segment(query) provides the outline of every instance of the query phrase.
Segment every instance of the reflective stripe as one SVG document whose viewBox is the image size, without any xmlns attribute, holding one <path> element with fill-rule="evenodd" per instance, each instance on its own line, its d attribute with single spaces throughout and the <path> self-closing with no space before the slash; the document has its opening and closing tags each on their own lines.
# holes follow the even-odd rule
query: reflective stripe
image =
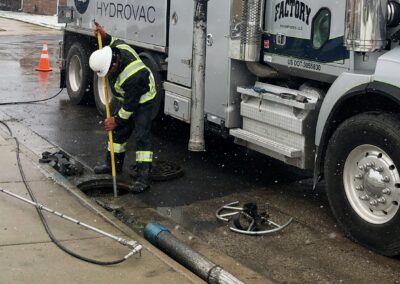
<svg viewBox="0 0 400 284">
<path fill-rule="evenodd" d="M 114 153 L 122 153 L 126 152 L 126 147 L 127 143 L 120 144 L 116 143 L 113 143 Z M 110 151 L 110 142 L 108 145 L 108 151 Z"/>
<path fill-rule="evenodd" d="M 120 86 L 119 83 L 119 77 L 114 85 L 114 87 L 115 91 L 123 96 L 124 96 L 125 92 Z M 121 98 L 121 101 L 123 101 L 123 98 Z"/>
<path fill-rule="evenodd" d="M 136 52 L 133 48 L 126 44 L 120 44 L 116 46 L 117 48 L 125 50 L 129 52 L 135 57 L 137 58 L 135 59 L 140 59 L 140 58 Z"/>
<path fill-rule="evenodd" d="M 154 77 L 151 71 L 146 67 L 150 74 L 149 79 L 150 83 L 149 84 L 149 91 L 145 94 L 141 96 L 139 103 L 142 104 L 143 104 L 148 101 L 152 100 L 156 95 L 155 82 Z"/>
<path fill-rule="evenodd" d="M 124 98 L 122 97 L 115 96 L 113 97 L 123 103 L 124 102 Z"/>
<path fill-rule="evenodd" d="M 140 99 L 139 103 L 142 104 L 146 103 L 148 101 L 152 100 L 156 95 L 156 93 L 152 92 L 147 92 L 147 93 L 141 96 Z"/>
<path fill-rule="evenodd" d="M 136 162 L 152 162 L 153 158 L 153 152 L 151 151 L 137 151 L 136 154 Z"/>
<path fill-rule="evenodd" d="M 125 92 L 122 88 L 123 83 L 131 76 L 138 72 L 140 70 L 144 68 L 145 68 L 145 66 L 142 61 L 138 60 L 136 60 L 128 65 L 119 75 L 114 85 L 114 87 L 115 91 L 123 96 Z"/>
<path fill-rule="evenodd" d="M 156 96 L 156 92 L 154 76 L 149 68 L 147 68 L 133 48 L 126 44 L 119 44 L 115 47 L 127 51 L 133 55 L 137 60 L 131 63 L 119 74 L 117 79 L 114 85 L 114 90 L 123 97 L 125 93 L 122 86 L 126 80 L 135 74 L 139 71 L 145 68 L 149 71 L 150 74 L 149 79 L 150 83 L 149 84 L 149 91 L 142 95 L 139 100 L 139 104 L 143 104 L 151 100 Z M 110 45 L 118 39 L 113 37 Z M 122 118 L 125 118 L 123 113 L 119 116 Z M 119 98 L 116 96 L 119 100 L 123 101 L 123 98 Z"/>
<path fill-rule="evenodd" d="M 134 112 L 129 112 L 122 108 L 121 108 L 118 113 L 118 116 L 121 118 L 126 120 L 130 118 L 130 117 L 133 113 Z"/>
<path fill-rule="evenodd" d="M 118 77 L 118 82 L 119 86 L 122 86 L 125 81 L 131 76 L 136 73 L 140 70 L 144 68 L 145 68 L 145 66 L 143 62 L 139 60 L 136 60 L 128 65 L 120 74 Z"/>
<path fill-rule="evenodd" d="M 123 44 L 118 44 L 114 46 L 117 47 L 117 48 L 125 50 L 132 54 L 136 59 L 140 59 L 140 58 L 136 52 L 132 47 L 127 44 L 121 43 Z M 113 37 L 111 39 L 110 46 L 114 44 L 118 39 L 119 38 Z"/>
<path fill-rule="evenodd" d="M 109 43 L 110 47 L 117 39 L 116 37 L 112 37 L 111 40 L 110 45 Z"/>
</svg>

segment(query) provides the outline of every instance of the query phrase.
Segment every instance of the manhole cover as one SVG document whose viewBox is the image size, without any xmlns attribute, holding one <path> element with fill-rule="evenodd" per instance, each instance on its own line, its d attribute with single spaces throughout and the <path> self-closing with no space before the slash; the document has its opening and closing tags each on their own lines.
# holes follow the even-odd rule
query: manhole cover
<svg viewBox="0 0 400 284">
<path fill-rule="evenodd" d="M 179 177 L 183 175 L 183 168 L 178 165 L 172 162 L 168 161 L 154 161 L 152 167 L 151 175 L 152 181 L 168 181 Z M 133 177 L 135 177 L 137 173 L 136 170 L 136 166 L 131 166 L 130 169 L 134 172 L 129 174 Z"/>
</svg>

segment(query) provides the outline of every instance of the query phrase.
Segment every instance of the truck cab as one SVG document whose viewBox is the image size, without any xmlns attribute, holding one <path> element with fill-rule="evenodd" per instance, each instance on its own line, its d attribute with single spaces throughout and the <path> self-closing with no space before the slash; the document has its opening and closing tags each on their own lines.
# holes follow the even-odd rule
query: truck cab
<svg viewBox="0 0 400 284">
<path fill-rule="evenodd" d="M 319 80 L 332 83 L 342 72 L 351 70 L 350 59 L 350 53 L 344 45 L 344 41 L 346 1 L 311 1 L 306 2 L 298 1 L 267 1 L 267 8 L 265 23 L 265 30 L 268 31 L 265 35 L 263 41 L 263 61 L 280 71 L 293 76 L 314 79 L 317 75 Z"/>
</svg>

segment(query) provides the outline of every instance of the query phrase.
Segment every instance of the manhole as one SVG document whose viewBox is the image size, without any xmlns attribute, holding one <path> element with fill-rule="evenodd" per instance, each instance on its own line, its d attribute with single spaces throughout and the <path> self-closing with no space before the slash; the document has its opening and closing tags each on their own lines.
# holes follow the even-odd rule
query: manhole
<svg viewBox="0 0 400 284">
<path fill-rule="evenodd" d="M 91 197 L 102 197 L 113 196 L 114 193 L 113 188 L 113 180 L 111 179 L 98 179 L 96 180 L 90 180 L 82 183 L 76 186 L 82 191 L 82 192 Z M 129 193 L 129 183 L 122 180 L 118 180 L 117 183 L 118 195 L 125 195 Z"/>
<path fill-rule="evenodd" d="M 7 30 L 0 28 L 0 32 L 5 31 Z"/>
<path fill-rule="evenodd" d="M 152 181 L 168 181 L 182 176 L 183 175 L 183 171 L 182 167 L 172 162 L 168 161 L 154 161 L 152 167 L 151 175 Z M 137 176 L 136 175 L 136 166 L 131 166 L 130 169 L 134 172 L 129 174 L 133 177 Z"/>
</svg>

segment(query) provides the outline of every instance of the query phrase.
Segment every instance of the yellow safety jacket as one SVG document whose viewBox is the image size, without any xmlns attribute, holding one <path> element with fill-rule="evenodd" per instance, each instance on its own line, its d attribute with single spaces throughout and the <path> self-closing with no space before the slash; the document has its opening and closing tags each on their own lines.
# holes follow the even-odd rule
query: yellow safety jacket
<svg viewBox="0 0 400 284">
<path fill-rule="evenodd" d="M 139 72 L 140 70 L 145 69 L 150 73 L 149 78 L 148 91 L 142 95 L 139 100 L 139 104 L 143 104 L 155 98 L 156 94 L 155 82 L 154 77 L 151 71 L 142 61 L 134 49 L 124 42 L 112 36 L 109 45 L 112 47 L 117 47 L 121 51 L 125 51 L 129 53 L 132 58 L 132 62 L 127 65 L 119 74 L 114 80 L 110 81 L 110 85 L 116 98 L 122 102 L 124 102 L 125 92 L 123 88 L 123 84 L 130 78 Z M 122 106 L 118 113 L 118 115 L 121 119 L 125 120 L 129 119 L 133 112 L 125 109 Z"/>
</svg>

